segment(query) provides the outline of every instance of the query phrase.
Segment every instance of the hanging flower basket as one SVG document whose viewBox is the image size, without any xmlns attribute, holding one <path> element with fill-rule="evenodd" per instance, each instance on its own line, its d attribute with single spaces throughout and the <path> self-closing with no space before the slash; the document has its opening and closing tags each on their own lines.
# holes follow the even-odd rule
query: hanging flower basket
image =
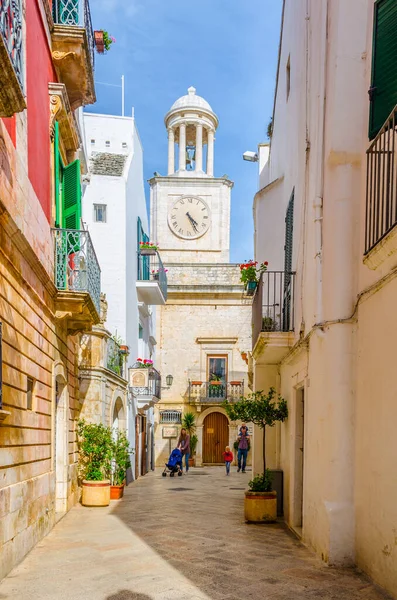
<svg viewBox="0 0 397 600">
<path fill-rule="evenodd" d="M 104 32 L 101 30 L 96 30 L 98 31 L 94 31 L 94 36 L 96 51 L 100 54 L 104 54 L 105 50 L 104 39 Z"/>
<path fill-rule="evenodd" d="M 140 254 L 143 255 L 153 255 L 157 254 L 158 246 L 152 243 L 148 242 L 140 242 Z"/>
</svg>

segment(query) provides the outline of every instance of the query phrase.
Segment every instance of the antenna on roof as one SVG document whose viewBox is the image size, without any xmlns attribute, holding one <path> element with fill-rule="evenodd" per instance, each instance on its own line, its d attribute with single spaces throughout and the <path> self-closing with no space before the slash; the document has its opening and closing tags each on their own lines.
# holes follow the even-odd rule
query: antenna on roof
<svg viewBox="0 0 397 600">
<path fill-rule="evenodd" d="M 98 84 L 113 87 L 121 88 L 121 111 L 123 118 L 125 115 L 125 90 L 124 79 L 124 75 L 122 75 L 121 78 L 121 87 L 120 85 L 112 84 L 105 82 L 96 81 L 95 83 Z"/>
</svg>

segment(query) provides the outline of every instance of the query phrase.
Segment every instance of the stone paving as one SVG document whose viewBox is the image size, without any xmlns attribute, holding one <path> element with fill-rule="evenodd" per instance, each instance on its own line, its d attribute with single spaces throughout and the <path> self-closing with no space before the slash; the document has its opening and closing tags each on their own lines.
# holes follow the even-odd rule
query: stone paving
<svg viewBox="0 0 397 600">
<path fill-rule="evenodd" d="M 270 525 L 246 525 L 243 519 L 243 493 L 251 474 L 233 473 L 227 478 L 222 467 L 191 469 L 187 476 L 162 479 L 160 471 L 149 474 L 128 488 L 122 501 L 113 501 L 108 509 L 75 507 L 0 585 L 0 600 L 243 600 L 295 600 L 320 598 L 327 600 L 383 600 L 388 597 L 377 589 L 362 575 L 352 570 L 339 570 L 327 568 L 280 524 Z"/>
</svg>

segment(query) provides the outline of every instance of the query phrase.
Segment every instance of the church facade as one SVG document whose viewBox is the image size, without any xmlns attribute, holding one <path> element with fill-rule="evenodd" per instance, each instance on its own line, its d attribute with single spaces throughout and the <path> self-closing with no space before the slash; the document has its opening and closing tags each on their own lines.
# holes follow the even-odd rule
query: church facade
<svg viewBox="0 0 397 600">
<path fill-rule="evenodd" d="M 221 405 L 226 398 L 232 401 L 248 392 L 247 365 L 241 356 L 251 348 L 251 301 L 244 296 L 238 265 L 229 263 L 230 234 L 230 210 L 232 183 L 227 176 L 219 177 L 214 176 L 214 142 L 218 119 L 209 104 L 197 94 L 195 88 L 189 88 L 188 94 L 177 100 L 164 118 L 168 134 L 168 174 L 164 176 L 156 175 L 150 180 L 151 238 L 160 248 L 168 279 L 168 297 L 166 305 L 157 308 L 157 368 L 164 374 L 173 375 L 173 385 L 163 388 L 161 401 L 156 407 L 155 424 L 156 464 L 163 465 L 179 436 L 183 414 L 191 412 L 195 413 L 198 439 L 195 459 L 196 465 L 221 463 L 225 445 L 233 446 L 239 425 L 230 422 Z"/>
</svg>

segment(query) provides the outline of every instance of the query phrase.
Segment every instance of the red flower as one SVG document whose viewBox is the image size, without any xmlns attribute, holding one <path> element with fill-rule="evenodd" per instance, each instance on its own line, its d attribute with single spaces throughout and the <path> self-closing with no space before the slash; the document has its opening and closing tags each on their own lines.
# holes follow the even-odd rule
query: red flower
<svg viewBox="0 0 397 600">
<path fill-rule="evenodd" d="M 268 266 L 269 262 L 268 264 L 268 261 L 265 261 L 264 264 L 266 266 Z"/>
<path fill-rule="evenodd" d="M 143 362 L 144 362 L 145 365 L 148 361 L 146 359 L 145 358 Z"/>
</svg>

